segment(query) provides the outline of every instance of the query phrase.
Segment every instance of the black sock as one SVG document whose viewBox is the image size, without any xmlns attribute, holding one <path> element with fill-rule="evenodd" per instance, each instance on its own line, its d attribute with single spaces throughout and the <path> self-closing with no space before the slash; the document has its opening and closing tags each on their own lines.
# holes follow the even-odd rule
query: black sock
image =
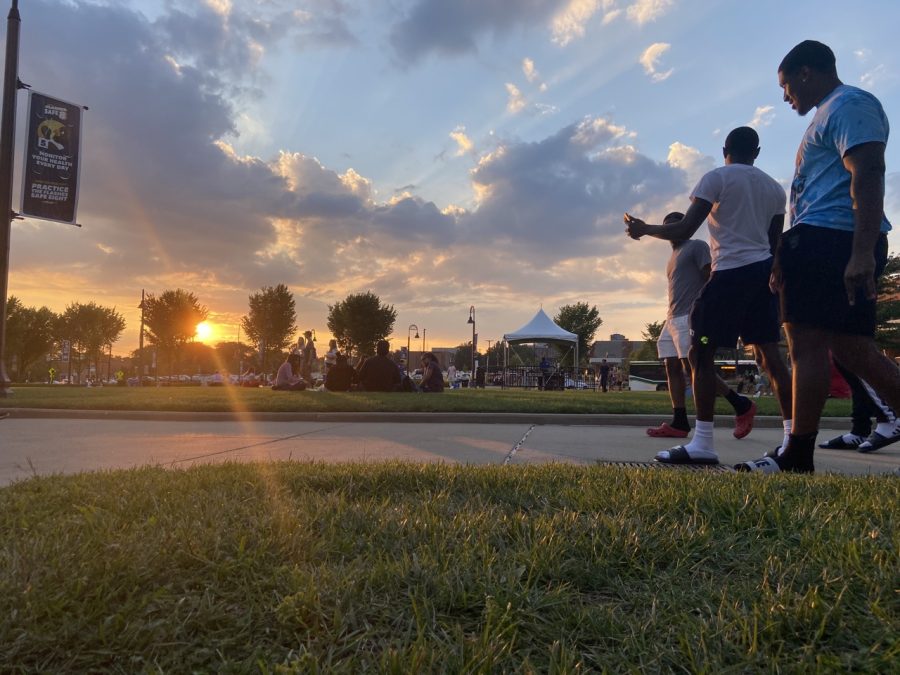
<svg viewBox="0 0 900 675">
<path fill-rule="evenodd" d="M 687 416 L 685 406 L 680 408 L 673 408 L 673 421 L 670 426 L 676 429 L 686 431 L 690 431 L 690 425 Z"/>
<path fill-rule="evenodd" d="M 813 457 L 817 432 L 808 434 L 800 435 L 790 434 L 787 446 L 784 452 L 775 459 L 782 471 L 786 471 L 802 473 L 814 473 Z"/>
<path fill-rule="evenodd" d="M 726 400 L 732 405 L 737 415 L 741 415 L 747 412 L 751 408 L 752 404 L 749 398 L 736 393 L 733 389 L 729 389 L 725 396 Z"/>
</svg>

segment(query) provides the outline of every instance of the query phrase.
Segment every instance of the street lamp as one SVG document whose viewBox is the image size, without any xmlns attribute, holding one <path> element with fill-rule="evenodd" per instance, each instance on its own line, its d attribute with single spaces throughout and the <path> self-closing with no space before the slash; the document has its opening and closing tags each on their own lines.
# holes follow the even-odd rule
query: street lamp
<svg viewBox="0 0 900 675">
<path fill-rule="evenodd" d="M 475 310 L 474 304 L 469 308 L 469 317 L 467 323 L 472 324 L 472 344 L 471 367 L 470 381 L 474 383 L 475 373 L 475 365 L 476 343 L 476 333 Z"/>
<path fill-rule="evenodd" d="M 426 350 L 426 343 L 425 341 L 426 329 L 422 328 L 422 340 L 423 344 L 422 348 L 422 352 L 424 356 L 424 354 Z"/>
<path fill-rule="evenodd" d="M 414 329 L 416 332 L 415 338 L 418 339 L 419 338 L 418 327 L 414 324 L 410 324 L 408 328 L 407 360 L 407 376 L 409 376 L 410 370 L 410 366 L 411 354 L 410 350 L 411 346 L 410 342 L 411 338 L 411 333 Z"/>
</svg>

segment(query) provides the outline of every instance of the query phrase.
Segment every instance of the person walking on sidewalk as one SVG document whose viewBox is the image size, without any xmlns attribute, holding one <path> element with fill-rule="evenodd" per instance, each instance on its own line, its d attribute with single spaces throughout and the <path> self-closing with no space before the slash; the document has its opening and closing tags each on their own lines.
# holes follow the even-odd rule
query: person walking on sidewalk
<svg viewBox="0 0 900 675">
<path fill-rule="evenodd" d="M 691 430 L 686 411 L 685 398 L 686 383 L 692 381 L 692 372 L 689 360 L 690 338 L 690 312 L 696 298 L 709 278 L 711 262 L 709 246 L 704 241 L 696 239 L 671 240 L 672 251 L 666 270 L 668 282 L 668 308 L 667 317 L 657 342 L 658 357 L 664 361 L 669 392 L 673 409 L 672 423 L 663 422 L 657 427 L 647 429 L 646 433 L 653 437 L 686 438 Z M 735 422 L 734 437 L 741 439 L 750 433 L 757 410 L 756 404 L 746 397 L 738 394 L 720 377 L 716 374 L 716 392 L 728 400 L 735 412 Z M 673 211 L 663 218 L 663 225 L 673 224 L 683 219 L 685 214 Z"/>
<path fill-rule="evenodd" d="M 696 300 L 690 316 L 691 336 L 690 354 L 697 422 L 691 442 L 657 453 L 656 460 L 663 463 L 684 464 L 718 464 L 718 457 L 714 449 L 713 432 L 716 389 L 714 355 L 718 347 L 735 345 L 739 337 L 747 344 L 753 345 L 758 362 L 770 375 L 782 412 L 786 437 L 791 428 L 791 385 L 787 369 L 778 350 L 780 332 L 777 299 L 769 287 L 774 245 L 783 227 L 786 197 L 784 189 L 773 179 L 753 165 L 760 151 L 758 134 L 751 127 L 739 127 L 728 133 L 723 150 L 725 165 L 705 174 L 691 193 L 691 207 L 679 222 L 653 226 L 625 213 L 626 233 L 634 239 L 647 235 L 672 241 L 689 239 L 708 217 L 712 257 L 712 274 Z"/>
<path fill-rule="evenodd" d="M 750 471 L 811 473 L 818 427 L 829 386 L 829 350 L 842 366 L 869 384 L 892 410 L 900 410 L 900 372 L 875 344 L 877 281 L 887 261 L 887 232 L 892 228 L 884 213 L 885 153 L 889 132 L 889 121 L 878 99 L 864 90 L 843 84 L 837 75 L 835 54 L 827 45 L 807 39 L 790 50 L 778 67 L 778 78 L 785 102 L 801 116 L 817 109 L 801 141 L 791 188 L 791 228 L 781 236 L 773 276 L 773 286 L 779 289 L 793 367 L 793 430 L 782 454 L 736 465 L 737 470 Z"/>
</svg>

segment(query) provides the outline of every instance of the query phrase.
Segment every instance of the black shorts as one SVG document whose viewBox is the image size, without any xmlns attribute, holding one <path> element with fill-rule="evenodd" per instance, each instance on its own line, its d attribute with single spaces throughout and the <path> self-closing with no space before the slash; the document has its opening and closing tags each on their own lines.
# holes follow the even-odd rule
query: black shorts
<svg viewBox="0 0 900 675">
<path fill-rule="evenodd" d="M 853 232 L 800 224 L 783 233 L 778 253 L 783 283 L 781 298 L 782 315 L 785 322 L 817 327 L 836 333 L 874 337 L 876 323 L 876 301 L 866 299 L 861 292 L 853 306 L 849 304 L 844 283 L 844 273 L 852 251 Z M 877 242 L 875 252 L 875 281 L 883 273 L 887 259 L 887 237 L 883 232 Z"/>
<path fill-rule="evenodd" d="M 716 347 L 734 347 L 739 336 L 746 344 L 759 345 L 778 342 L 780 338 L 780 326 L 777 297 L 769 290 L 769 280 L 772 263 L 770 259 L 728 270 L 714 272 L 694 303 L 690 318 L 692 344 Z"/>
</svg>

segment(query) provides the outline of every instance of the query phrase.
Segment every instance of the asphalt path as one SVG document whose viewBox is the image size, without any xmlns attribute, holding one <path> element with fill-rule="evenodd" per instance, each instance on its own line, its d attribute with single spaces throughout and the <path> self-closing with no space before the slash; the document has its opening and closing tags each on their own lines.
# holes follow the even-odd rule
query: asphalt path
<svg viewBox="0 0 900 675">
<path fill-rule="evenodd" d="M 598 462 L 650 462 L 657 451 L 679 443 L 647 437 L 643 420 L 622 416 L 620 424 L 535 424 L 521 421 L 484 423 L 467 422 L 273 421 L 250 419 L 243 421 L 18 418 L 14 415 L 0 421 L 0 486 L 38 475 L 132 468 L 149 465 L 178 469 L 215 462 L 372 462 L 393 461 L 516 465 L 555 462 L 591 464 Z M 874 453 L 818 450 L 815 457 L 817 471 L 847 474 L 882 474 L 900 472 L 900 442 Z M 724 465 L 755 458 L 781 442 L 782 433 L 776 424 L 762 422 L 746 439 L 734 440 L 730 426 L 716 426 L 715 447 Z M 826 440 L 842 432 L 842 427 L 821 430 L 819 440 Z"/>
</svg>

